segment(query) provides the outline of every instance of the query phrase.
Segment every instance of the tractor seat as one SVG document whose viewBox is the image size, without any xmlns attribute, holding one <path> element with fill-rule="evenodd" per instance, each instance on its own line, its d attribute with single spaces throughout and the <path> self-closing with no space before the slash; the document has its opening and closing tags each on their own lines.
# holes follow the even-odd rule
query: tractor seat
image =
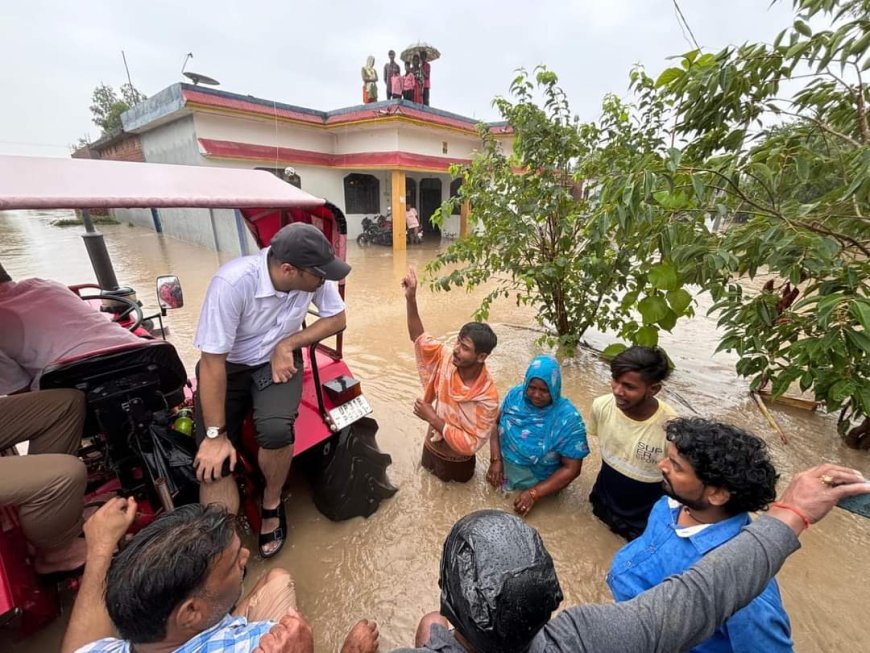
<svg viewBox="0 0 870 653">
<path fill-rule="evenodd" d="M 40 379 L 40 389 L 75 388 L 84 392 L 88 399 L 90 413 L 93 403 L 117 397 L 136 395 L 138 388 L 148 387 L 153 394 L 155 387 L 168 408 L 182 403 L 187 376 L 185 369 L 173 345 L 163 340 L 143 340 L 139 342 L 118 346 L 55 362 L 46 367 Z"/>
</svg>

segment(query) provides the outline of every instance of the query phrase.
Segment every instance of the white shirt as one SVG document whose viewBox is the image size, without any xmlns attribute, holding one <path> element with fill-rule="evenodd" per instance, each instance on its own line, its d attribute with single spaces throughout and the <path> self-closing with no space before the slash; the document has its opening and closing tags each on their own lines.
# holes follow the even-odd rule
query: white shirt
<svg viewBox="0 0 870 653">
<path fill-rule="evenodd" d="M 122 327 L 111 322 L 108 314 L 102 313 L 82 300 L 65 286 L 53 281 L 34 278 L 20 281 L 0 283 L 0 395 L 8 394 L 29 386 L 38 390 L 39 379 L 44 368 L 57 361 L 111 347 L 140 342 L 140 338 Z"/>
<path fill-rule="evenodd" d="M 247 365 L 258 365 L 269 360 L 278 342 L 300 330 L 310 304 L 315 303 L 321 317 L 330 317 L 343 312 L 345 307 L 335 283 L 328 281 L 315 292 L 296 291 L 282 292 L 275 289 L 268 274 L 267 247 L 258 254 L 235 259 L 225 264 L 217 271 L 208 288 L 201 312 L 194 343 L 195 347 L 204 353 L 226 354 L 229 362 Z"/>
</svg>

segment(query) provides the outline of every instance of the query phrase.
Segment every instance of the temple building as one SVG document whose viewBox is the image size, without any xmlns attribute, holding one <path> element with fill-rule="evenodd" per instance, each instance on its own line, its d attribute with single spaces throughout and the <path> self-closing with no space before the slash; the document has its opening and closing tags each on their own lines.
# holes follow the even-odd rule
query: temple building
<svg viewBox="0 0 870 653">
<path fill-rule="evenodd" d="M 362 232 L 362 218 L 390 212 L 403 229 L 405 208 L 412 204 L 417 208 L 426 238 L 462 236 L 467 230 L 466 206 L 444 221 L 442 234 L 429 218 L 442 202 L 457 192 L 459 180 L 450 178 L 449 166 L 468 162 L 481 143 L 475 119 L 407 101 L 394 99 L 325 112 L 188 84 L 173 84 L 122 115 L 123 130 L 106 136 L 77 152 L 73 156 L 162 163 L 252 168 L 266 170 L 339 207 L 347 216 L 349 241 Z M 214 219 L 219 211 L 189 210 L 119 211 L 118 219 L 154 227 L 172 236 L 223 251 L 247 254 L 252 246 L 239 220 Z M 504 123 L 487 124 L 509 153 L 512 141 L 511 129 Z M 394 248 L 405 248 L 404 239 L 394 238 Z"/>
</svg>

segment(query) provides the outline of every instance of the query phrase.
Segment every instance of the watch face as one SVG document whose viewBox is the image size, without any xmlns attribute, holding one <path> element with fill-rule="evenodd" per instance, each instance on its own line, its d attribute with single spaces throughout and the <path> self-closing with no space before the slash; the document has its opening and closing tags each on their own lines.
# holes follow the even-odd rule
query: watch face
<svg viewBox="0 0 870 653">
<path fill-rule="evenodd" d="M 218 437 L 219 433 L 219 428 L 217 427 L 208 427 L 206 431 L 206 436 L 209 438 L 214 438 Z"/>
</svg>

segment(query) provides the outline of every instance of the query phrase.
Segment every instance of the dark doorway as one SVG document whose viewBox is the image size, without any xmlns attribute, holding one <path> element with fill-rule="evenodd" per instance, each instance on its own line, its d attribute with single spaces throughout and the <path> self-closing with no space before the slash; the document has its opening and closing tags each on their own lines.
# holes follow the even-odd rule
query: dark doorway
<svg viewBox="0 0 870 653">
<path fill-rule="evenodd" d="M 411 207 L 418 208 L 417 203 L 417 187 L 416 182 L 413 178 L 406 177 L 406 210 Z"/>
<path fill-rule="evenodd" d="M 441 206 L 442 200 L 442 183 L 440 179 L 434 178 L 425 178 L 420 181 L 419 188 L 419 198 L 420 206 L 418 211 L 423 229 L 424 234 L 440 234 L 440 229 L 432 223 L 430 219 L 433 213 Z"/>
</svg>

